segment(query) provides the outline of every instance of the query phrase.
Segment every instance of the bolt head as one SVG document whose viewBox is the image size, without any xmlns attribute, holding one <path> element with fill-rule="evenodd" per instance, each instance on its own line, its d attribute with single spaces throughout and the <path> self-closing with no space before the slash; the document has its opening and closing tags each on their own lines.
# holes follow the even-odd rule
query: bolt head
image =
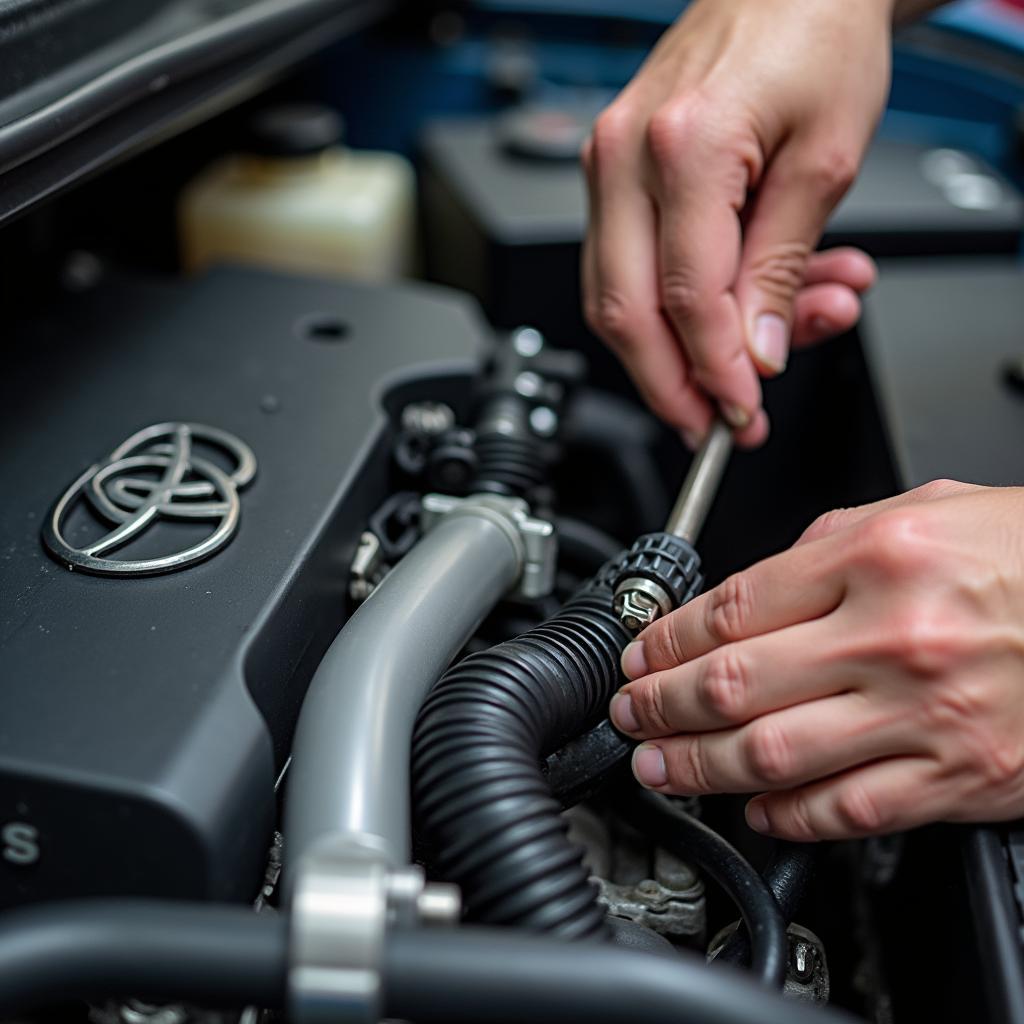
<svg viewBox="0 0 1024 1024">
<path fill-rule="evenodd" d="M 656 602 L 649 596 L 639 591 L 628 590 L 616 597 L 615 606 L 623 626 L 631 632 L 638 632 L 653 622 L 658 615 L 659 609 Z"/>
</svg>

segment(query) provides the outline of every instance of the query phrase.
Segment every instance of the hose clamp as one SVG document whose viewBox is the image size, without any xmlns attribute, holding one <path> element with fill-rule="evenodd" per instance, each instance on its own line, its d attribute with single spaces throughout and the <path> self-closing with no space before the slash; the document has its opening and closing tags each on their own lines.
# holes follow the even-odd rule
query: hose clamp
<svg viewBox="0 0 1024 1024">
<path fill-rule="evenodd" d="M 457 515 L 467 515 L 485 518 L 494 523 L 506 533 L 518 553 L 521 568 L 517 585 L 513 591 L 514 596 L 532 599 L 550 594 L 554 584 L 557 556 L 557 536 L 552 523 L 531 517 L 528 504 L 523 499 L 492 494 L 477 494 L 462 498 L 439 494 L 428 494 L 423 497 L 421 521 L 423 532 L 427 533 L 445 518 Z"/>
<path fill-rule="evenodd" d="M 296 1024 L 376 1024 L 381 1018 L 381 973 L 385 933 L 389 926 L 457 923 L 461 910 L 460 894 L 456 886 L 426 882 L 419 867 L 391 868 L 379 851 L 358 842 L 358 837 L 328 836 L 305 856 L 295 879 L 290 918 L 290 963 L 288 979 L 288 1017 Z"/>
</svg>

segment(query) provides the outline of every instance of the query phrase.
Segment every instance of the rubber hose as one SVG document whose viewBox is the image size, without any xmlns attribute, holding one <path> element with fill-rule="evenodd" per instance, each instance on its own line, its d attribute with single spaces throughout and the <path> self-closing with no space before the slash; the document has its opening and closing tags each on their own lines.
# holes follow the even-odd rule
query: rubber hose
<svg viewBox="0 0 1024 1024">
<path fill-rule="evenodd" d="M 554 1024 L 622 1024 L 625 1020 L 657 1024 L 855 1024 L 851 1016 L 770 993 L 730 967 L 710 971 L 699 957 L 689 953 L 669 958 L 592 942 L 566 943 L 547 936 L 530 936 L 507 931 L 467 927 L 451 930 L 392 932 L 385 941 L 383 974 L 384 1016 L 415 1021 L 419 1024 L 525 1024 L 539 1021 Z"/>
<path fill-rule="evenodd" d="M 583 521 L 571 517 L 557 516 L 555 522 L 559 545 L 559 555 L 584 569 L 587 574 L 597 571 L 602 564 L 617 557 L 622 548 L 620 542 L 603 531 Z"/>
<path fill-rule="evenodd" d="M 520 637 L 469 657 L 447 672 L 425 702 L 414 734 L 412 770 L 414 806 L 423 839 L 434 855 L 436 874 L 461 886 L 468 918 L 496 924 L 513 925 L 576 939 L 605 932 L 605 916 L 583 864 L 582 850 L 568 839 L 560 805 L 550 792 L 541 767 L 543 758 L 604 716 L 609 700 L 622 683 L 618 658 L 630 638 L 612 611 L 611 585 L 617 566 L 612 562 L 556 616 Z"/>
<path fill-rule="evenodd" d="M 779 842 L 761 875 L 779 907 L 784 923 L 790 923 L 798 911 L 814 873 L 821 847 L 817 845 Z M 746 928 L 742 925 L 727 939 L 714 961 L 743 965 L 748 963 L 750 958 L 750 943 Z"/>
<path fill-rule="evenodd" d="M 258 915 L 249 908 L 134 900 L 90 900 L 48 904 L 4 912 L 0 917 L 0 1020 L 69 999 L 98 999 L 118 997 L 236 1007 L 251 1005 L 278 1008 L 284 1005 L 287 974 L 287 923 L 282 916 L 266 913 Z"/>
<path fill-rule="evenodd" d="M 761 877 L 745 858 L 723 837 L 703 823 L 674 805 L 663 795 L 633 788 L 619 805 L 621 811 L 643 829 L 654 834 L 658 842 L 680 857 L 694 862 L 711 876 L 735 902 L 752 940 L 752 970 L 764 984 L 781 989 L 785 980 L 788 957 L 788 942 L 786 926 L 774 897 Z"/>
<path fill-rule="evenodd" d="M 549 788 L 563 808 L 569 808 L 600 793 L 604 787 L 625 772 L 637 743 L 617 732 L 608 719 L 604 719 L 594 727 L 547 757 L 544 766 L 544 772 Z"/>
<path fill-rule="evenodd" d="M 546 468 L 540 443 L 534 438 L 527 436 L 520 437 L 494 433 L 478 437 L 474 446 L 478 464 L 474 490 L 499 493 L 520 497 L 526 496 L 546 480 Z"/>
</svg>

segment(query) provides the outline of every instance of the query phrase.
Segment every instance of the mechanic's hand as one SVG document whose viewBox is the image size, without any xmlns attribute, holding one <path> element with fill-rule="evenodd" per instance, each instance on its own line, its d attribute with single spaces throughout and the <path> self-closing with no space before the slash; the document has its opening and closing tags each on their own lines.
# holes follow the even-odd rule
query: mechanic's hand
<svg viewBox="0 0 1024 1024">
<path fill-rule="evenodd" d="M 758 831 L 796 840 L 832 839 L 901 830 L 928 822 L 999 820 L 1024 814 L 1024 488 L 985 488 L 943 480 L 871 506 L 828 513 L 813 524 L 793 548 L 752 567 L 647 628 L 623 655 L 623 669 L 632 680 L 612 701 L 612 722 L 631 736 L 646 740 L 634 754 L 633 771 L 642 784 L 665 793 L 760 793 L 747 806 L 747 822 Z"/>
<path fill-rule="evenodd" d="M 865 255 L 850 249 L 812 256 L 829 213 L 854 179 L 888 91 L 892 0 L 696 0 L 677 24 L 666 33 L 636 77 L 598 119 L 582 154 L 590 188 L 591 222 L 582 260 L 584 309 L 590 326 L 618 353 L 653 411 L 679 429 L 692 448 L 706 431 L 713 413 L 707 395 L 717 402 L 741 444 L 757 445 L 768 436 L 758 374 L 775 375 L 785 367 L 790 343 L 808 343 L 850 328 L 860 316 L 858 294 L 873 283 L 874 267 Z"/>
</svg>

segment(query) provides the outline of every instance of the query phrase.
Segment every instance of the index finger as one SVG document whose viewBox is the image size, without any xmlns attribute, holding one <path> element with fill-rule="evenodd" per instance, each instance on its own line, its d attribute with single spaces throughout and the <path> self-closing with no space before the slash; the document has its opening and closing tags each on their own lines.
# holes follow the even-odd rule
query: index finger
<svg viewBox="0 0 1024 1024">
<path fill-rule="evenodd" d="M 659 269 L 662 306 L 692 365 L 695 380 L 718 402 L 727 421 L 738 430 L 752 425 L 762 404 L 759 374 L 747 349 L 745 327 L 734 290 L 741 263 L 742 235 L 740 219 L 751 177 L 748 163 L 725 142 L 709 137 L 709 129 L 692 114 L 673 125 L 672 121 L 653 121 L 649 133 L 659 220 Z"/>
</svg>

